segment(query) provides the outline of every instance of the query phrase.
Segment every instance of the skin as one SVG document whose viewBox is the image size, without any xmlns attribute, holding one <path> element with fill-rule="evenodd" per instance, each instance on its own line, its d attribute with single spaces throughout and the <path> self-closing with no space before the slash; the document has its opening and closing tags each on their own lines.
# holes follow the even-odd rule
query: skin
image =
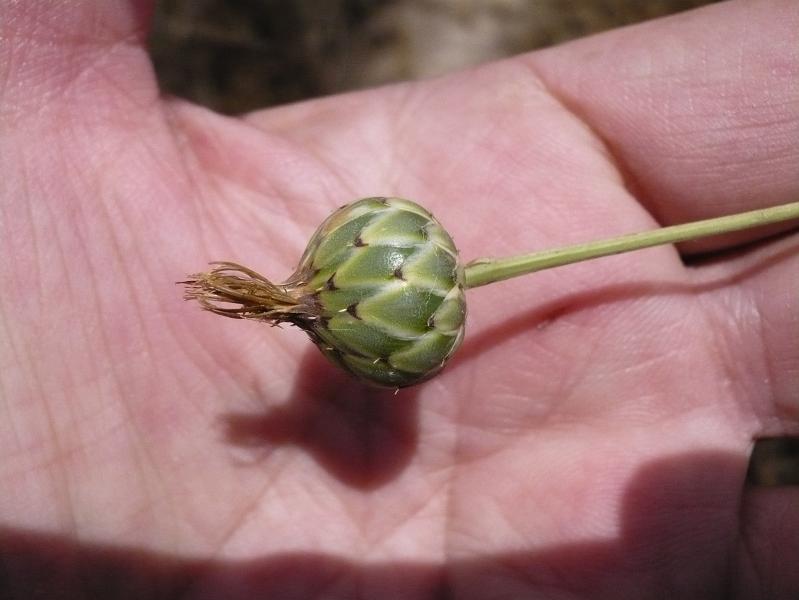
<svg viewBox="0 0 799 600">
<path fill-rule="evenodd" d="M 325 363 L 301 332 L 218 318 L 183 302 L 175 281 L 215 260 L 236 260 L 279 280 L 290 273 L 314 227 L 335 207 L 362 196 L 389 194 L 411 198 L 430 208 L 454 236 L 464 259 L 524 252 L 799 199 L 799 73 L 799 7 L 792 1 L 726 3 L 426 82 L 405 84 L 229 118 L 159 94 L 144 45 L 150 8 L 143 3 L 85 1 L 4 3 L 0 11 L 0 468 L 0 597 L 125 598 L 490 598 L 795 597 L 799 592 L 799 499 L 795 490 L 745 488 L 746 463 L 754 437 L 797 432 L 799 375 L 799 236 L 787 225 L 681 248 L 663 247 L 554 270 L 470 291 L 467 341 L 441 377 L 396 395 L 363 387 Z"/>
</svg>

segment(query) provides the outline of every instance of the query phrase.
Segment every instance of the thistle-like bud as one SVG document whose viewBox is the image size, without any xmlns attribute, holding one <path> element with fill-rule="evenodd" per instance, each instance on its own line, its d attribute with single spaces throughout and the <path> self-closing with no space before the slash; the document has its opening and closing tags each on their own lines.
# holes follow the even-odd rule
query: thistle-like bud
<svg viewBox="0 0 799 600">
<path fill-rule="evenodd" d="M 325 220 L 312 237 L 294 273 L 283 284 L 275 285 L 254 271 L 232 263 L 216 263 L 212 271 L 191 276 L 187 284 L 186 299 L 197 299 L 205 309 L 225 316 L 260 320 L 275 324 L 290 323 L 302 328 L 329 359 L 363 380 L 382 386 L 401 387 L 416 384 L 438 373 L 459 346 L 464 334 L 466 306 L 456 246 L 448 234 L 432 215 L 414 202 L 397 198 L 365 198 L 337 210 Z"/>
</svg>

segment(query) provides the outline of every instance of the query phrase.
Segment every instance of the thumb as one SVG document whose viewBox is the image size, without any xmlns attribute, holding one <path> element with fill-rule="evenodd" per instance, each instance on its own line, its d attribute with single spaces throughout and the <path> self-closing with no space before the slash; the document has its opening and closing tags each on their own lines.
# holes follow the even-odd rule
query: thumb
<svg viewBox="0 0 799 600">
<path fill-rule="evenodd" d="M 98 107 L 108 100 L 108 93 L 99 93 L 116 87 L 116 94 L 131 97 L 155 94 L 156 86 L 151 66 L 145 50 L 145 44 L 153 3 L 149 0 L 75 0 L 68 2 L 52 2 L 48 0 L 32 0 L 23 2 L 5 2 L 0 8 L 0 102 L 3 107 L 4 118 L 37 113 L 50 103 L 65 108 L 79 106 L 85 111 L 87 106 Z"/>
</svg>

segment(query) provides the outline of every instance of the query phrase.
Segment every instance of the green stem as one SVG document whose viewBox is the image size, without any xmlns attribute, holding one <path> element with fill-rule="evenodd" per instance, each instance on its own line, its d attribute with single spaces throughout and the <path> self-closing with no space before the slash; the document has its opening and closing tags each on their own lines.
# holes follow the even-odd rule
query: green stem
<svg viewBox="0 0 799 600">
<path fill-rule="evenodd" d="M 799 201 L 783 205 L 642 232 L 597 241 L 507 258 L 481 258 L 468 263 L 464 270 L 465 288 L 473 288 L 534 272 L 573 263 L 665 244 L 677 243 L 730 232 L 799 218 Z"/>
</svg>

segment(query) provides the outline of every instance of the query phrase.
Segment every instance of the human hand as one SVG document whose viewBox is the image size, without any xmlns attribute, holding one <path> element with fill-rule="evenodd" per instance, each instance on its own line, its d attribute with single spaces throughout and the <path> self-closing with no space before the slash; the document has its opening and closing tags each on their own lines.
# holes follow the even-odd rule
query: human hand
<svg viewBox="0 0 799 600">
<path fill-rule="evenodd" d="M 743 491 L 746 463 L 753 436 L 796 431 L 799 356 L 796 234 L 788 233 L 687 267 L 671 246 L 576 265 L 470 291 L 467 341 L 440 377 L 397 394 L 365 388 L 326 363 L 300 332 L 219 319 L 182 302 L 174 281 L 216 259 L 236 260 L 278 279 L 291 271 L 315 226 L 336 206 L 363 196 L 382 194 L 410 197 L 432 210 L 456 239 L 463 259 L 523 252 L 798 199 L 798 10 L 791 1 L 725 4 L 441 78 L 284 107 L 233 119 L 158 94 L 144 46 L 147 6 L 117 2 L 7 3 L 0 11 L 0 284 L 0 583 L 0 597 L 206 598 L 647 597 L 790 597 L 799 592 L 796 502 L 784 491 Z M 760 233 L 715 240 L 713 249 L 732 249 Z"/>
</svg>

